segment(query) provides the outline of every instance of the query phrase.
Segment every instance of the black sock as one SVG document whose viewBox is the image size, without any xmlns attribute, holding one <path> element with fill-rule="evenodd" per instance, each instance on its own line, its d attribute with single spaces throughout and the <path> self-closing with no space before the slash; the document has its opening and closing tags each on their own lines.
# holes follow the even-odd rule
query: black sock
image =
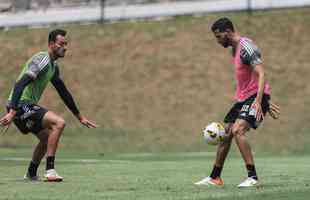
<svg viewBox="0 0 310 200">
<path fill-rule="evenodd" d="M 37 175 L 37 170 L 39 166 L 39 164 L 35 163 L 32 161 L 31 161 L 28 168 L 28 175 L 31 177 L 33 177 Z"/>
<path fill-rule="evenodd" d="M 258 178 L 256 172 L 255 165 L 246 165 L 246 166 L 248 173 L 248 177 L 249 177 L 253 178 L 257 180 Z"/>
<path fill-rule="evenodd" d="M 210 176 L 213 180 L 214 179 L 218 177 L 220 177 L 222 171 L 222 167 L 218 167 L 214 165 L 213 169 Z"/>
<path fill-rule="evenodd" d="M 46 170 L 53 169 L 54 169 L 54 166 L 55 156 L 48 156 L 46 159 Z"/>
</svg>

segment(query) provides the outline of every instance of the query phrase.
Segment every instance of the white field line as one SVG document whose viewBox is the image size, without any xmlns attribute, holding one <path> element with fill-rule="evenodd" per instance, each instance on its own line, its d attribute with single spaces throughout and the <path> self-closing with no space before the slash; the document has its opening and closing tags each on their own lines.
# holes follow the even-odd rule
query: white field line
<svg viewBox="0 0 310 200">
<path fill-rule="evenodd" d="M 67 159 L 57 158 L 57 162 L 77 163 L 91 164 L 94 163 L 113 163 L 115 164 L 120 163 L 124 164 L 125 163 L 131 163 L 135 161 L 128 160 L 106 159 L 102 160 L 98 159 Z M 0 161 L 9 161 L 22 162 L 27 161 L 27 162 L 32 158 L 30 157 L 0 157 Z M 45 162 L 45 159 L 43 159 L 42 162 Z"/>
<path fill-rule="evenodd" d="M 67 159 L 57 158 L 57 161 L 61 162 L 80 163 L 98 163 L 104 161 L 104 162 L 121 163 L 126 163 L 131 162 L 133 161 L 127 160 L 117 160 L 111 159 L 113 160 L 107 159 L 109 160 L 89 159 Z M 168 153 L 167 156 L 168 157 L 172 156 L 177 157 L 206 157 L 215 156 L 217 152 L 186 152 L 182 153 L 178 153 L 172 154 L 174 153 Z M 134 158 L 143 158 L 143 157 L 147 158 L 152 157 L 156 157 L 160 155 L 163 156 L 162 154 L 150 153 L 132 153 L 134 154 L 129 153 L 127 154 L 122 154 L 117 157 L 122 158 L 129 158 L 127 159 Z M 0 161 L 19 161 L 17 162 L 25 161 L 29 161 L 30 157 L 0 157 Z"/>
</svg>

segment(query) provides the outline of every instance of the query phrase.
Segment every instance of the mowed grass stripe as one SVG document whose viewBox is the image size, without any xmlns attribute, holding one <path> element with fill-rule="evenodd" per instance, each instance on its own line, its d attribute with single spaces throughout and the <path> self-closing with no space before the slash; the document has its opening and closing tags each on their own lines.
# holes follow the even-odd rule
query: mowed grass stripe
<svg viewBox="0 0 310 200">
<path fill-rule="evenodd" d="M 307 172 L 310 161 L 303 156 L 294 156 L 280 157 L 272 155 L 256 157 L 257 167 L 263 187 L 241 190 L 236 187 L 246 175 L 243 163 L 240 157 L 229 157 L 225 166 L 223 173 L 223 177 L 225 184 L 224 188 L 202 187 L 198 187 L 192 184 L 210 173 L 214 159 L 206 155 L 205 159 L 197 159 L 194 152 L 192 160 L 185 152 L 184 155 L 187 159 L 179 159 L 183 153 L 169 154 L 169 161 L 166 154 L 155 154 L 158 160 L 149 159 L 150 155 L 137 153 L 138 160 L 134 159 L 134 154 L 131 154 L 132 158 L 120 160 L 119 157 L 124 157 L 124 153 L 113 157 L 104 157 L 95 163 L 71 162 L 58 162 L 56 165 L 58 172 L 65 177 L 64 182 L 59 184 L 50 184 L 42 182 L 33 184 L 22 181 L 22 177 L 27 167 L 27 162 L 21 161 L 12 161 L 0 160 L 0 166 L 1 174 L 0 183 L 1 195 L 0 199 L 14 199 L 18 200 L 25 199 L 73 199 L 77 200 L 84 199 L 114 199 L 118 200 L 129 199 L 146 200 L 169 199 L 174 200 L 201 199 L 253 199 L 257 200 L 294 199 L 306 199 L 310 192 L 309 184 L 310 176 Z M 63 157 L 70 158 L 70 155 L 59 154 L 59 160 L 63 160 Z M 40 175 L 44 173 L 44 164 L 39 170 Z M 77 155 L 73 156 L 78 160 Z M 84 154 L 81 160 L 85 159 Z"/>
</svg>

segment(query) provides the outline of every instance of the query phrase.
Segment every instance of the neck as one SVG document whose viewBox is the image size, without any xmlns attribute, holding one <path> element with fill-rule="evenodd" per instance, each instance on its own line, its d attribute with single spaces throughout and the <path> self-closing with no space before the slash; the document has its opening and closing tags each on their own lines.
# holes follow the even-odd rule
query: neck
<svg viewBox="0 0 310 200">
<path fill-rule="evenodd" d="M 57 58 L 53 53 L 51 49 L 48 49 L 48 53 L 50 57 L 51 60 L 53 61 L 57 60 Z"/>
</svg>

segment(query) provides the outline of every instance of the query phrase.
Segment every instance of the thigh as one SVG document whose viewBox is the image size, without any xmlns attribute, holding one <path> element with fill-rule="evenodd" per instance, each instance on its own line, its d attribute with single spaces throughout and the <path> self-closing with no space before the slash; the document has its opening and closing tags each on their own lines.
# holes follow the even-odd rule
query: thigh
<svg viewBox="0 0 310 200">
<path fill-rule="evenodd" d="M 235 122 L 238 117 L 240 111 L 242 107 L 242 103 L 235 103 L 231 108 L 226 115 L 224 119 L 224 123 L 226 124 L 230 124 L 231 127 L 231 124 Z"/>
<path fill-rule="evenodd" d="M 234 123 L 225 123 L 225 132 L 224 143 L 230 143 L 232 138 L 233 138 L 232 129 Z"/>
<path fill-rule="evenodd" d="M 225 126 L 225 132 L 226 134 L 230 134 L 231 133 L 231 129 L 232 129 L 234 123 L 225 123 L 224 128 Z"/>
<path fill-rule="evenodd" d="M 254 129 L 255 129 L 260 125 L 263 120 L 262 118 L 260 121 L 257 121 L 256 118 L 256 112 L 251 107 L 254 101 L 255 101 L 256 95 L 255 95 L 251 97 L 245 100 L 245 101 L 237 118 L 240 119 L 244 120 L 249 123 L 250 127 Z M 262 107 L 263 115 L 265 115 L 269 108 L 269 99 L 270 99 L 269 95 L 264 95 L 262 101 L 261 105 Z"/>
</svg>

